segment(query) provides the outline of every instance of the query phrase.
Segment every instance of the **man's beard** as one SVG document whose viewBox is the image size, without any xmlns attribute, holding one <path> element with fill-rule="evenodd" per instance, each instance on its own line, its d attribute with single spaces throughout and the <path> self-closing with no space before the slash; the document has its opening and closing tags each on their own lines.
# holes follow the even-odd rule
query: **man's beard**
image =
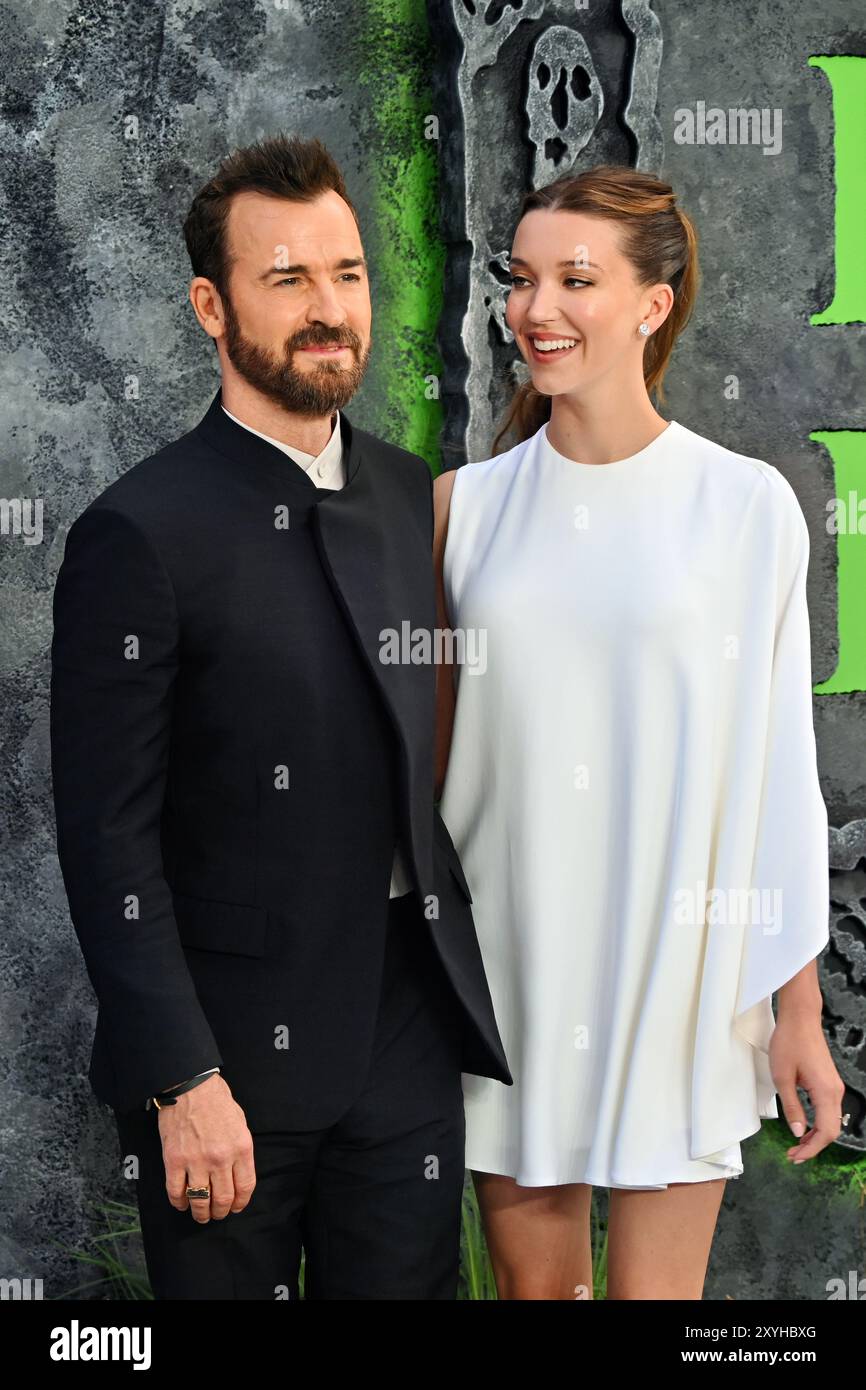
<svg viewBox="0 0 866 1390">
<path fill-rule="evenodd" d="M 230 299 L 223 294 L 226 332 L 224 342 L 227 355 L 237 372 L 252 386 L 288 411 L 304 416 L 321 417 L 345 407 L 360 386 L 369 361 L 372 339 L 364 351 L 358 336 L 351 328 L 331 329 L 322 324 L 313 325 L 287 340 L 282 361 L 270 350 L 261 348 L 244 336 Z M 299 371 L 293 365 L 293 355 L 295 348 L 314 345 L 324 346 L 336 342 L 347 344 L 352 354 L 351 365 L 347 367 L 336 361 L 324 359 L 311 371 Z"/>
</svg>

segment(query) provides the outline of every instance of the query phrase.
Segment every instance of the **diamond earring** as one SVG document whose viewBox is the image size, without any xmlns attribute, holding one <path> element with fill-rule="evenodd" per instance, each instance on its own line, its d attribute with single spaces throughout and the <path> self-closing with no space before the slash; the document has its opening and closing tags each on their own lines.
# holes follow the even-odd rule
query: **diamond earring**
<svg viewBox="0 0 866 1390">
<path fill-rule="evenodd" d="M 650 333 L 650 329 L 648 323 L 644 322 L 639 325 L 639 331 L 642 335 L 646 336 Z"/>
</svg>

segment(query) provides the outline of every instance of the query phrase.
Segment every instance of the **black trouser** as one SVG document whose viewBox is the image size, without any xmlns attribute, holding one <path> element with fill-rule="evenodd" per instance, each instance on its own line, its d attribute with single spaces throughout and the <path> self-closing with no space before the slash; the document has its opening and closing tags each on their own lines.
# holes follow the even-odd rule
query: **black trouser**
<svg viewBox="0 0 866 1390">
<path fill-rule="evenodd" d="M 371 1061 L 364 1088 L 350 1108 L 330 1129 L 308 1132 L 253 1132 L 256 1188 L 245 1210 L 201 1225 L 169 1204 L 156 1109 L 116 1115 L 122 1155 L 139 1155 L 138 1201 L 148 1273 L 156 1299 L 297 1299 L 301 1246 L 305 1255 L 305 1297 L 316 1299 L 455 1299 L 458 1279 L 465 1129 L 461 1080 L 459 1006 L 429 936 L 415 892 L 391 901 L 380 1002 Z"/>
</svg>

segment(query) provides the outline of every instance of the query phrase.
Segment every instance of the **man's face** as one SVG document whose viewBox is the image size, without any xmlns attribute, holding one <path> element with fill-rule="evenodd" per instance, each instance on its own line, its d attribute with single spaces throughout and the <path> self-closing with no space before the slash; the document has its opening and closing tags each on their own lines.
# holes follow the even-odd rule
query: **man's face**
<svg viewBox="0 0 866 1390">
<path fill-rule="evenodd" d="M 350 208 L 337 193 L 330 189 L 311 202 L 296 202 L 247 191 L 232 198 L 227 223 L 227 245 L 234 258 L 229 274 L 229 294 L 222 299 L 225 315 L 224 349 L 235 370 L 255 388 L 294 414 L 319 417 L 345 406 L 359 388 L 369 361 L 371 345 L 371 307 L 368 280 L 358 228 Z"/>
</svg>

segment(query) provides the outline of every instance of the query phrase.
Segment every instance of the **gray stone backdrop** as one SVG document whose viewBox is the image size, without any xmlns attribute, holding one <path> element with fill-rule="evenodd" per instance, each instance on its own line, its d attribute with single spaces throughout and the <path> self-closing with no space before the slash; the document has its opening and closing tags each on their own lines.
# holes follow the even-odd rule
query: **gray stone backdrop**
<svg viewBox="0 0 866 1390">
<path fill-rule="evenodd" d="M 67 912 L 55 851 L 48 748 L 48 687 L 52 589 L 68 524 L 112 478 L 200 419 L 216 385 L 215 358 L 185 300 L 189 271 L 179 227 L 191 195 L 229 148 L 281 129 L 321 135 L 344 167 L 372 259 L 375 320 L 389 327 L 351 414 L 364 426 L 406 444 L 427 421 L 430 466 L 489 455 L 493 419 L 506 397 L 515 352 L 502 328 L 504 263 L 520 193 L 574 163 L 627 162 L 670 178 L 699 227 L 704 284 L 697 312 L 668 373 L 666 414 L 735 449 L 773 461 L 794 484 L 810 526 L 814 683 L 828 679 L 838 662 L 836 543 L 823 524 L 835 477 L 828 450 L 808 438 L 815 429 L 866 430 L 864 323 L 813 326 L 809 316 L 829 304 L 834 280 L 834 116 L 829 81 L 806 61 L 814 54 L 866 54 L 862 6 L 837 0 L 821 4 L 607 0 L 590 4 L 402 2 L 386 35 L 387 0 L 327 6 L 311 0 L 151 0 L 7 0 L 0 17 L 3 63 L 0 251 L 3 275 L 0 497 L 43 502 L 41 540 L 5 527 L 0 539 L 3 605 L 0 632 L 3 964 L 0 1007 L 0 1277 L 43 1278 L 46 1298 L 93 1277 L 69 1255 L 106 1224 L 89 1203 L 131 1199 L 118 1170 L 114 1126 L 86 1082 L 95 1004 Z M 849 1087 L 850 1138 L 799 1171 L 783 1162 L 789 1138 L 781 1121 L 744 1143 L 745 1176 L 729 1184 L 710 1263 L 706 1298 L 825 1299 L 828 1279 L 864 1272 L 864 1056 L 866 747 L 862 736 L 863 692 L 814 698 L 821 778 L 833 828 L 833 944 L 822 965 L 828 1040 Z M 697 104 L 782 111 L 782 149 L 767 156 L 759 146 L 676 144 L 676 111 Z M 402 275 L 429 286 L 430 267 L 445 262 L 438 337 L 410 318 L 394 333 L 394 299 Z M 426 241 L 393 240 L 404 197 L 428 193 L 441 215 Z M 432 182 L 412 162 L 431 149 L 423 121 L 438 115 Z M 408 90 L 409 121 L 389 123 L 395 90 Z M 400 145 L 404 184 L 391 176 L 389 137 Z M 441 397 L 430 402 L 420 383 L 433 371 Z M 731 375 L 740 383 L 736 400 L 723 390 Z"/>
</svg>

